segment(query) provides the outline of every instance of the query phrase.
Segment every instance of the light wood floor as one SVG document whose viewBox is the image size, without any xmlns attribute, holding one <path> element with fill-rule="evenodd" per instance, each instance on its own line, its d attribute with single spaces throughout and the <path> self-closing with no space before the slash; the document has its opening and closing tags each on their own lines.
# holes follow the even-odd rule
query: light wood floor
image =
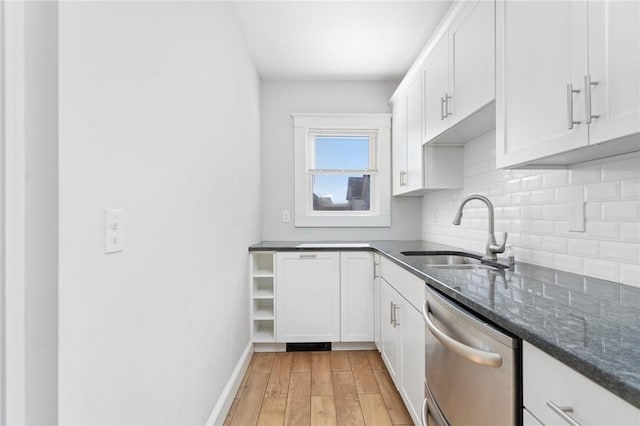
<svg viewBox="0 0 640 426">
<path fill-rule="evenodd" d="M 255 353 L 225 421 L 224 425 L 250 426 L 255 425 L 289 425 L 293 426 L 356 425 L 414 425 L 377 351 L 333 351 L 324 352 Z"/>
</svg>

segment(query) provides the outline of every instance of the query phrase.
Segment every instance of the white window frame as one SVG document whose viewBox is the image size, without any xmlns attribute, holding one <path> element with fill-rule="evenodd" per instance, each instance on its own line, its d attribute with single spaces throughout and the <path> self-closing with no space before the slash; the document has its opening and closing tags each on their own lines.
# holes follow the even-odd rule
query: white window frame
<svg viewBox="0 0 640 426">
<path fill-rule="evenodd" d="M 391 114 L 292 114 L 294 125 L 295 210 L 294 223 L 295 227 L 389 227 L 391 223 L 390 212 L 391 195 L 390 162 Z M 315 169 L 311 167 L 314 163 L 314 143 L 316 135 L 356 135 L 369 136 L 369 169 L 352 172 L 370 174 L 370 211 L 317 211 L 313 210 L 313 176 L 334 173 Z M 339 171 L 343 173 L 351 171 Z"/>
</svg>

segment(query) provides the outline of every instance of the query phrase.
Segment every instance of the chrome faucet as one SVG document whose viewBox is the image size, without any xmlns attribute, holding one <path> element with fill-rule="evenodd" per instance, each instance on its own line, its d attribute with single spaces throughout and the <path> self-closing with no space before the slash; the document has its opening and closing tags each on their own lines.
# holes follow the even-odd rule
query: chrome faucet
<svg viewBox="0 0 640 426">
<path fill-rule="evenodd" d="M 504 239 L 501 245 L 498 245 L 495 238 L 494 229 L 494 207 L 490 200 L 486 197 L 481 195 L 475 194 L 467 197 L 463 200 L 459 207 L 456 215 L 453 221 L 453 225 L 460 225 L 464 207 L 470 200 L 478 200 L 484 202 L 488 209 L 488 241 L 486 246 L 484 259 L 493 261 L 497 261 L 497 253 L 503 253 L 505 250 L 505 246 L 508 234 L 504 231 Z"/>
</svg>

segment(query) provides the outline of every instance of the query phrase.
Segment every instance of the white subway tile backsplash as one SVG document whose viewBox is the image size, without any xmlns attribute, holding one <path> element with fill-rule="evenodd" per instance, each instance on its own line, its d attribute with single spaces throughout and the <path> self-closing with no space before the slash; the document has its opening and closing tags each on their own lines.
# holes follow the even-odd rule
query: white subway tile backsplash
<svg viewBox="0 0 640 426">
<path fill-rule="evenodd" d="M 525 190 L 536 190 L 541 188 L 542 186 L 542 176 L 540 175 L 532 175 L 534 176 L 530 176 L 522 178 L 522 189 Z"/>
<path fill-rule="evenodd" d="M 640 287 L 640 265 L 620 264 L 620 281 L 621 283 L 633 286 Z"/>
<path fill-rule="evenodd" d="M 625 180 L 620 182 L 621 188 L 621 199 L 625 200 L 634 199 L 640 199 L 640 179 L 633 179 L 631 180 Z"/>
<path fill-rule="evenodd" d="M 556 202 L 561 203 L 572 201 L 582 201 L 584 198 L 584 186 L 571 186 L 569 187 L 562 187 L 556 189 Z"/>
<path fill-rule="evenodd" d="M 581 167 L 569 170 L 569 183 L 573 185 L 577 184 L 581 184 L 596 183 L 601 181 L 601 168 L 599 164 L 595 166 Z"/>
<path fill-rule="evenodd" d="M 581 274 L 583 269 L 583 258 L 581 257 L 563 254 L 555 254 L 555 268 L 565 271 Z"/>
<path fill-rule="evenodd" d="M 521 190 L 521 179 L 517 178 L 518 179 L 512 179 L 508 180 L 505 184 L 505 191 L 511 193 L 516 192 Z"/>
<path fill-rule="evenodd" d="M 564 186 L 568 185 L 568 178 L 569 174 L 567 170 L 562 170 L 560 171 L 550 172 L 543 175 L 543 188 L 550 188 Z"/>
<path fill-rule="evenodd" d="M 545 219 L 555 219 L 566 220 L 568 215 L 568 208 L 567 204 L 551 204 L 549 205 L 544 205 L 542 214 Z"/>
<path fill-rule="evenodd" d="M 512 194 L 512 203 L 515 204 L 530 204 L 532 195 L 531 192 L 520 192 Z"/>
<path fill-rule="evenodd" d="M 636 178 L 640 176 L 640 157 L 635 157 L 617 161 L 613 161 L 604 163 L 600 166 L 602 171 L 601 178 L 602 182 L 609 181 Z"/>
<path fill-rule="evenodd" d="M 622 222 L 619 224 L 620 230 L 620 240 L 630 242 L 640 242 L 640 222 Z"/>
<path fill-rule="evenodd" d="M 499 232 L 509 232 L 508 243 L 513 246 L 517 261 L 537 264 L 577 273 L 621 282 L 640 287 L 640 155 L 614 157 L 563 170 L 495 170 L 495 132 L 490 132 L 464 145 L 464 188 L 457 190 L 446 190 L 426 194 L 423 198 L 423 215 L 422 235 L 425 239 L 483 253 L 487 236 L 487 208 L 481 202 L 472 202 L 466 206 L 461 226 L 454 226 L 450 223 L 461 201 L 465 196 L 477 193 L 487 195 L 495 203 L 496 237 L 500 239 Z M 568 227 L 568 203 L 585 200 L 585 232 L 569 232 Z"/>
<path fill-rule="evenodd" d="M 619 233 L 619 223 L 615 222 L 602 222 L 590 221 L 586 223 L 585 236 L 590 239 L 618 239 Z"/>
<path fill-rule="evenodd" d="M 543 251 L 531 250 L 531 262 L 535 264 L 544 266 L 552 268 L 555 266 L 554 263 L 555 258 L 553 253 L 545 252 L 547 251 Z"/>
<path fill-rule="evenodd" d="M 525 248 L 538 249 L 542 248 L 542 236 L 536 235 L 525 234 L 521 234 L 521 245 Z"/>
<path fill-rule="evenodd" d="M 606 202 L 602 203 L 601 216 L 603 220 L 638 220 L 639 216 L 639 207 L 640 203 L 636 201 L 615 201 L 611 202 Z"/>
<path fill-rule="evenodd" d="M 543 249 L 551 252 L 560 253 L 567 253 L 568 242 L 567 238 L 558 237 L 552 236 L 542 236 L 542 245 Z"/>
<path fill-rule="evenodd" d="M 568 239 L 568 253 L 579 256 L 588 257 L 594 257 L 594 258 L 599 256 L 599 241 L 595 240 L 575 239 Z"/>
<path fill-rule="evenodd" d="M 531 202 L 535 204 L 544 204 L 553 203 L 555 200 L 555 189 L 545 189 L 541 190 L 531 191 Z"/>
<path fill-rule="evenodd" d="M 540 234 L 553 234 L 555 231 L 555 222 L 550 220 L 535 220 L 530 222 L 530 227 L 531 231 Z"/>
<path fill-rule="evenodd" d="M 601 210 L 602 212 L 601 204 L 599 203 L 587 202 L 589 203 L 585 203 L 585 217 L 587 221 L 596 220 L 600 220 L 601 218 Z"/>
<path fill-rule="evenodd" d="M 585 201 L 597 201 L 618 200 L 620 197 L 620 181 L 615 181 L 613 182 L 598 183 L 585 185 Z"/>
<path fill-rule="evenodd" d="M 600 258 L 610 260 L 629 263 L 640 263 L 640 252 L 638 244 L 606 241 L 602 241 L 600 244 Z"/>
<path fill-rule="evenodd" d="M 619 277 L 618 271 L 619 267 L 619 263 L 607 261 L 602 260 L 593 259 L 584 262 L 583 269 L 583 273 L 586 275 L 607 280 L 618 281 Z"/>
</svg>

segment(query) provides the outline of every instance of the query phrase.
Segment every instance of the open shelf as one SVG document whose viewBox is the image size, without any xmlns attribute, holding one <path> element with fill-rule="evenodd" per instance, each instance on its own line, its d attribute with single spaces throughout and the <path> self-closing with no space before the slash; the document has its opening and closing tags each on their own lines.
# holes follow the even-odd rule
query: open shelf
<svg viewBox="0 0 640 426">
<path fill-rule="evenodd" d="M 255 277 L 273 277 L 274 271 L 274 256 L 272 252 L 254 252 L 252 256 L 253 260 L 253 264 L 252 275 Z"/>
<path fill-rule="evenodd" d="M 274 277 L 253 277 L 253 298 L 255 299 L 274 298 Z"/>
<path fill-rule="evenodd" d="M 273 299 L 255 299 L 253 303 L 253 316 L 254 320 L 263 320 L 267 319 L 274 320 L 274 303 Z"/>
<path fill-rule="evenodd" d="M 254 323 L 253 338 L 254 342 L 271 342 L 275 341 L 274 326 L 274 320 L 255 320 Z"/>
</svg>

